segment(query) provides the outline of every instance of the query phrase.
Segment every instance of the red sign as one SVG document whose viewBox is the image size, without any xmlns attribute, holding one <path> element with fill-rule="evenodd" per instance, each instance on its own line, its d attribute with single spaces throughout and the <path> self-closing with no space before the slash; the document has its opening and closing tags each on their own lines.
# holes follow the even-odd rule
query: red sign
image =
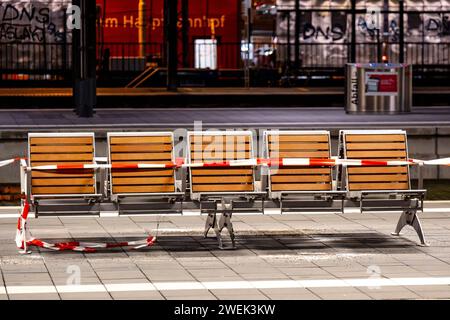
<svg viewBox="0 0 450 320">
<path fill-rule="evenodd" d="M 382 72 L 370 72 L 366 74 L 366 93 L 377 94 L 396 94 L 398 90 L 398 77 L 396 73 Z"/>
<path fill-rule="evenodd" d="M 239 24 L 240 10 L 240 0 L 219 1 L 215 0 L 190 0 L 188 9 L 189 15 L 189 42 L 193 51 L 192 45 L 196 39 L 216 39 L 220 46 L 218 50 L 218 68 L 235 68 L 237 63 L 240 38 Z M 97 5 L 100 9 L 98 25 L 101 26 L 100 38 L 111 51 L 111 56 L 138 56 L 139 31 L 141 24 L 139 17 L 139 0 L 97 0 Z M 164 36 L 164 0 L 145 0 L 145 18 L 146 50 L 146 54 L 159 55 L 162 50 Z M 181 17 L 177 25 L 181 31 L 182 22 Z M 191 62 L 194 62 L 193 52 L 189 52 Z M 118 43 L 126 43 L 129 45 L 125 46 Z"/>
</svg>

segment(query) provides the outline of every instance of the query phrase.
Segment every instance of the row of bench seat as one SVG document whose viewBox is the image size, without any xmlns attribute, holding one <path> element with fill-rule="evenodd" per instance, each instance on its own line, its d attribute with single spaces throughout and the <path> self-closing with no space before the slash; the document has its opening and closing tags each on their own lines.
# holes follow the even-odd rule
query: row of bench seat
<svg viewBox="0 0 450 320">
<path fill-rule="evenodd" d="M 396 234 L 406 225 L 412 225 L 416 230 L 423 245 L 425 241 L 416 211 L 423 211 L 423 201 L 425 190 L 412 190 L 409 165 L 354 167 L 339 166 L 335 169 L 330 166 L 296 166 L 270 167 L 250 165 L 215 166 L 214 163 L 232 160 L 256 160 L 256 142 L 251 131 L 205 131 L 201 132 L 188 132 L 185 150 L 186 163 L 190 165 L 189 169 L 176 167 L 158 168 L 125 168 L 102 171 L 91 169 L 30 170 L 36 166 L 56 165 L 60 167 L 98 163 L 107 163 L 112 165 L 155 164 L 167 164 L 176 162 L 174 134 L 170 132 L 112 132 L 107 135 L 108 153 L 106 159 L 96 158 L 94 133 L 29 133 L 28 163 L 22 166 L 22 189 L 30 201 L 36 214 L 58 214 L 55 210 L 48 213 L 37 210 L 41 202 L 54 200 L 65 201 L 80 199 L 89 205 L 107 201 L 117 204 L 117 210 L 121 213 L 120 204 L 127 198 L 164 200 L 168 203 L 182 203 L 178 211 L 182 212 L 183 202 L 190 201 L 199 205 L 201 211 L 208 214 L 205 229 L 205 236 L 212 227 L 222 248 L 221 230 L 227 227 L 234 247 L 234 233 L 231 220 L 232 213 L 240 209 L 260 210 L 264 212 L 264 202 L 268 200 L 278 204 L 282 212 L 290 210 L 335 210 L 343 213 L 345 203 L 356 203 L 362 212 L 370 210 L 398 210 L 402 211 Z M 345 159 L 408 160 L 407 133 L 401 130 L 388 130 L 354 131 L 342 130 L 339 136 L 338 158 Z M 331 159 L 331 140 L 329 131 L 265 131 L 264 136 L 264 157 L 269 159 L 292 158 Z M 148 213 L 151 207 L 144 202 L 140 211 Z M 219 222 L 216 216 L 217 211 L 222 213 Z M 212 165 L 195 167 L 199 163 Z"/>
</svg>

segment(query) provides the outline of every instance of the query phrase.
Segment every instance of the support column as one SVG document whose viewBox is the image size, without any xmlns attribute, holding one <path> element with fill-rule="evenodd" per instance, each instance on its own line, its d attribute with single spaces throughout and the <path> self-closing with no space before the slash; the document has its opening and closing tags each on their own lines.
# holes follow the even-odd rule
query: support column
<svg viewBox="0 0 450 320">
<path fill-rule="evenodd" d="M 352 63 L 356 63 L 356 0 L 351 0 L 351 35 L 350 62 Z"/>
<path fill-rule="evenodd" d="M 165 0 L 164 14 L 165 28 L 166 55 L 167 65 L 167 91 L 177 91 L 178 83 L 177 75 L 178 59 L 178 42 L 177 33 L 178 11 L 178 0 Z"/>
<path fill-rule="evenodd" d="M 81 10 L 81 30 L 73 30 L 72 46 L 73 48 L 73 92 L 75 111 L 80 117 L 92 117 L 94 113 L 94 109 L 96 105 L 96 5 L 95 1 L 87 0 L 74 0 L 72 5 L 78 5 Z"/>
<path fill-rule="evenodd" d="M 145 57 L 146 55 L 145 48 L 146 38 L 147 40 L 146 33 L 147 29 L 146 8 L 146 0 L 139 0 L 139 19 L 138 17 L 139 25 L 139 53 L 140 57 Z"/>
<path fill-rule="evenodd" d="M 182 2 L 181 7 L 182 5 L 182 45 L 183 49 L 182 56 L 183 67 L 188 69 L 189 65 L 189 30 L 190 26 L 189 21 L 189 0 L 181 0 Z"/>
<path fill-rule="evenodd" d="M 405 52 L 404 43 L 404 2 L 403 0 L 399 0 L 399 49 L 399 63 L 404 63 L 405 61 L 404 50 Z"/>
<path fill-rule="evenodd" d="M 298 69 L 300 66 L 300 0 L 295 0 L 295 57 L 294 61 L 295 69 Z"/>
</svg>

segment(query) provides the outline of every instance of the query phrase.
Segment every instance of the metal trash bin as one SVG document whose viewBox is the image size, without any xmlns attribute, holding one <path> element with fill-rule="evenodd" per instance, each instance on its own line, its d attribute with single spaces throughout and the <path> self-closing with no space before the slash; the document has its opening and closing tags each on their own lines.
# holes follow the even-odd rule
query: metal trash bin
<svg viewBox="0 0 450 320">
<path fill-rule="evenodd" d="M 346 73 L 346 113 L 387 113 L 389 114 L 406 113 L 411 111 L 412 97 L 412 66 L 405 64 L 379 63 L 358 64 L 347 64 Z"/>
</svg>

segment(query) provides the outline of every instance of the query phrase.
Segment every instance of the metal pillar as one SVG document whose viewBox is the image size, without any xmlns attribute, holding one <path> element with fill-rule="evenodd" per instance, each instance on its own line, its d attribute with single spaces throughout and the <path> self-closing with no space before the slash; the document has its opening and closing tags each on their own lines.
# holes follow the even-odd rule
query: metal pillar
<svg viewBox="0 0 450 320">
<path fill-rule="evenodd" d="M 189 30 L 190 26 L 189 21 L 189 0 L 181 0 L 182 20 L 182 64 L 184 68 L 188 68 L 189 66 Z"/>
<path fill-rule="evenodd" d="M 81 30 L 73 30 L 72 46 L 73 48 L 73 92 L 75 111 L 80 117 L 92 117 L 94 113 L 94 108 L 96 104 L 96 5 L 95 1 L 87 0 L 74 0 L 72 3 L 79 6 L 81 10 Z"/>
<path fill-rule="evenodd" d="M 291 58 L 292 60 L 291 53 L 291 42 L 290 25 L 290 12 L 287 12 L 287 50 L 287 66 L 290 70 L 291 64 Z"/>
<path fill-rule="evenodd" d="M 300 0 L 296 0 L 295 3 L 295 61 L 295 67 L 297 70 L 300 66 Z"/>
<path fill-rule="evenodd" d="M 351 64 L 356 62 L 356 0 L 351 0 L 351 29 L 352 27 L 351 34 L 351 46 L 350 51 L 351 49 L 350 56 L 350 60 Z"/>
<path fill-rule="evenodd" d="M 139 19 L 138 17 L 139 25 L 139 53 L 140 57 L 145 57 L 146 55 L 145 51 L 146 33 L 147 26 L 146 11 L 146 0 L 139 0 Z"/>
<path fill-rule="evenodd" d="M 178 11 L 178 0 L 165 0 L 164 12 L 166 52 L 167 68 L 167 91 L 177 91 L 178 83 L 177 75 L 178 59 L 178 42 L 177 33 Z"/>
<path fill-rule="evenodd" d="M 404 53 L 404 6 L 404 2 L 405 1 L 401 0 L 399 2 L 399 63 L 404 63 L 405 58 Z"/>
</svg>

